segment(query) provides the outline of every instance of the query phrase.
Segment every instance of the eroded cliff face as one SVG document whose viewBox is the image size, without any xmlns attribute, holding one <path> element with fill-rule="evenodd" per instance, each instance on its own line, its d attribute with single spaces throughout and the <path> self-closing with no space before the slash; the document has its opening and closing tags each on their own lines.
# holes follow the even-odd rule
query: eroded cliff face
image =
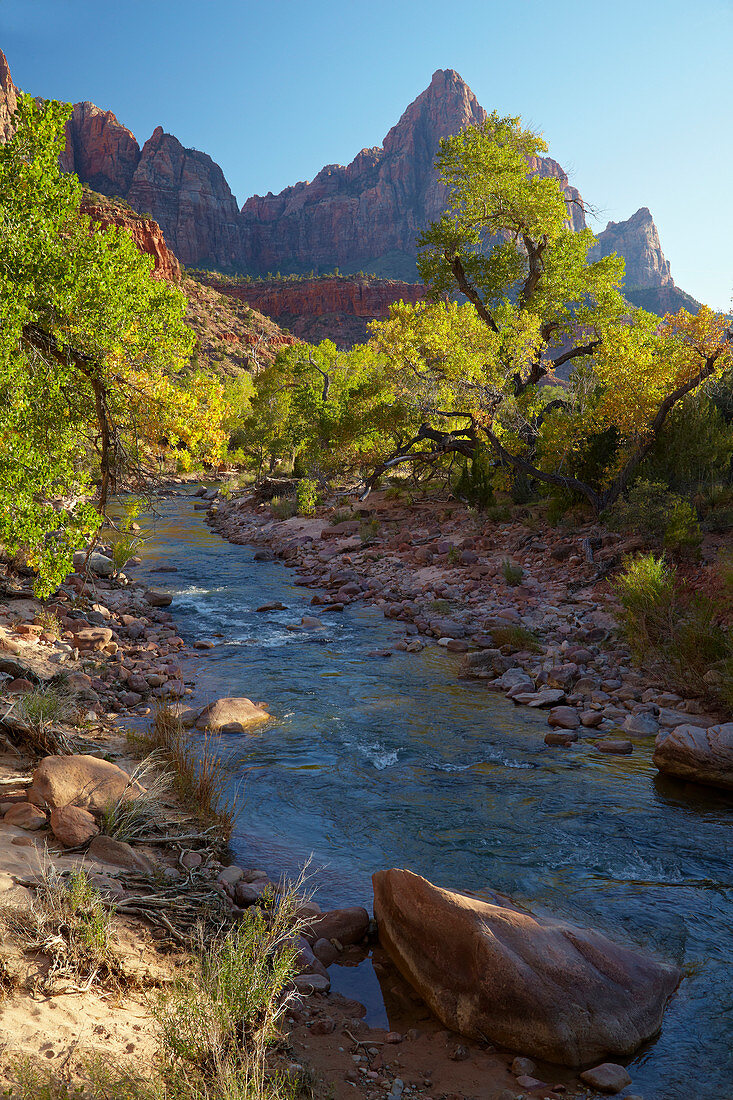
<svg viewBox="0 0 733 1100">
<path fill-rule="evenodd" d="M 401 300 L 414 303 L 425 298 L 425 287 L 421 284 L 353 277 L 311 279 L 289 282 L 275 281 L 250 284 L 233 284 L 213 277 L 205 283 L 221 293 L 241 301 L 271 318 L 280 326 L 289 329 L 298 337 L 314 344 L 328 338 L 342 348 L 367 341 L 370 320 L 386 318 L 391 303 Z"/>
<path fill-rule="evenodd" d="M 66 171 L 75 172 L 83 182 L 95 191 L 108 196 L 126 197 L 140 158 L 140 149 L 133 133 L 121 124 L 112 112 L 103 110 L 88 101 L 74 104 L 72 115 L 66 126 L 66 148 L 60 159 L 61 167 Z"/>
<path fill-rule="evenodd" d="M 297 272 L 338 267 L 348 272 L 362 270 L 385 276 L 415 280 L 416 238 L 422 228 L 440 216 L 446 206 L 446 191 L 435 174 L 434 163 L 440 139 L 484 122 L 488 116 L 469 87 L 454 70 L 437 70 L 428 88 L 411 104 L 385 138 L 382 148 L 363 149 L 348 167 L 328 165 L 309 183 L 299 183 L 277 195 L 253 196 L 242 208 L 242 269 L 254 273 Z M 572 199 L 580 199 L 558 164 L 549 158 L 540 158 L 531 166 L 542 174 L 558 177 Z M 577 229 L 585 225 L 581 205 L 573 204 L 570 208 Z"/>
<path fill-rule="evenodd" d="M 239 259 L 239 232 L 237 204 L 219 166 L 206 154 L 183 147 L 177 139 L 157 127 L 142 149 L 126 198 L 135 209 L 148 213 L 159 223 L 167 239 L 182 262 L 187 265 L 214 264 L 227 268 L 236 265 Z"/>
<path fill-rule="evenodd" d="M 80 207 L 80 212 L 88 216 L 103 229 L 113 226 L 124 228 L 131 234 L 139 250 L 152 256 L 154 260 L 153 276 L 175 282 L 180 282 L 181 275 L 180 266 L 175 256 L 168 247 L 157 222 L 137 214 L 126 205 L 109 199 L 100 201 L 99 196 L 85 194 Z"/>
<path fill-rule="evenodd" d="M 11 136 L 13 129 L 11 119 L 17 105 L 17 91 L 13 82 L 5 54 L 0 50 L 0 141 L 4 142 Z"/>
<path fill-rule="evenodd" d="M 597 235 L 597 244 L 591 253 L 591 258 L 600 258 L 616 253 L 624 258 L 626 267 L 625 283 L 629 287 L 641 288 L 674 286 L 669 263 L 663 254 L 657 228 L 648 207 L 641 207 L 631 218 L 621 222 L 609 222 L 605 230 Z"/>
</svg>

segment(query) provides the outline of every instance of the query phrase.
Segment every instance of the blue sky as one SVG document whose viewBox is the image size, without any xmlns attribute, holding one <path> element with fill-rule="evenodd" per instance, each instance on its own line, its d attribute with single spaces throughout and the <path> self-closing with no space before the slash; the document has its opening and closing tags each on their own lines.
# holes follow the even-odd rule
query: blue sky
<svg viewBox="0 0 733 1100">
<path fill-rule="evenodd" d="M 348 163 L 361 147 L 376 145 L 437 68 L 455 68 L 471 86 L 485 109 L 520 115 L 545 134 L 552 155 L 563 164 L 585 199 L 600 210 L 597 227 L 626 218 L 642 205 L 651 208 L 677 285 L 717 308 L 729 308 L 733 286 L 733 211 L 732 206 L 733 0 L 582 0 L 467 0 L 452 4 L 443 0 L 153 0 L 0 0 L 0 41 L 17 85 L 35 94 L 73 101 L 87 99 L 114 111 L 142 143 L 159 123 L 186 144 L 207 152 L 221 165 L 238 201 L 312 177 L 325 163 Z"/>
</svg>

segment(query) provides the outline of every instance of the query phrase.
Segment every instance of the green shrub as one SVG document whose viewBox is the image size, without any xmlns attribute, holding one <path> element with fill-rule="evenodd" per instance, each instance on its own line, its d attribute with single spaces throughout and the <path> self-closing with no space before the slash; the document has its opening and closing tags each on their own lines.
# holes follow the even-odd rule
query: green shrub
<svg viewBox="0 0 733 1100">
<path fill-rule="evenodd" d="M 460 500 L 481 510 L 491 507 L 495 502 L 493 482 L 493 472 L 485 449 L 477 445 L 472 458 L 464 460 L 460 476 L 453 487 L 453 493 Z"/>
<path fill-rule="evenodd" d="M 486 518 L 489 522 L 502 523 L 510 522 L 512 518 L 511 508 L 506 504 L 498 504 L 490 506 L 486 509 L 485 514 Z"/>
<path fill-rule="evenodd" d="M 354 520 L 357 518 L 356 513 L 350 508 L 338 508 L 333 511 L 330 520 L 330 525 L 335 526 L 343 522 Z"/>
<path fill-rule="evenodd" d="M 730 630 L 720 623 L 716 604 L 709 598 L 696 593 L 685 599 L 678 589 L 674 569 L 662 559 L 650 554 L 627 560 L 623 573 L 616 579 L 614 590 L 621 606 L 618 616 L 623 632 L 635 658 L 652 666 L 682 692 L 700 695 L 729 706 L 733 704 L 733 637 Z"/>
<path fill-rule="evenodd" d="M 696 553 L 701 541 L 701 533 L 696 511 L 688 502 L 669 490 L 665 484 L 638 479 L 624 498 L 619 499 L 602 517 L 612 530 L 624 530 L 650 538 L 661 539 L 668 549 L 676 553 Z"/>
<path fill-rule="evenodd" d="M 368 521 L 364 521 L 360 526 L 359 534 L 362 544 L 366 546 L 372 542 L 379 534 L 380 528 L 379 522 L 375 517 Z"/>
<path fill-rule="evenodd" d="M 450 565 L 457 565 L 460 561 L 460 551 L 455 545 L 451 545 L 448 550 L 447 555 L 447 563 Z"/>
<path fill-rule="evenodd" d="M 647 554 L 626 560 L 623 571 L 614 581 L 613 590 L 621 606 L 620 622 L 633 653 L 641 660 L 649 651 L 667 644 L 672 633 L 676 608 L 675 577 L 674 572 L 662 557 Z"/>
<path fill-rule="evenodd" d="M 274 496 L 270 502 L 270 508 L 274 517 L 279 520 L 286 520 L 296 515 L 298 510 L 295 501 L 289 498 L 285 498 L 278 496 Z"/>
<path fill-rule="evenodd" d="M 494 644 L 498 649 L 508 645 L 513 651 L 541 652 L 541 647 L 535 634 L 527 628 L 517 625 L 509 625 L 505 626 L 491 627 L 490 634 Z"/>
<path fill-rule="evenodd" d="M 301 478 L 298 482 L 296 489 L 297 511 L 300 516 L 311 516 L 315 514 L 317 504 L 319 498 L 317 481 L 310 478 Z"/>
<path fill-rule="evenodd" d="M 117 534 L 112 550 L 112 559 L 118 571 L 122 570 L 129 559 L 136 554 L 144 539 L 132 530 L 132 526 L 141 510 L 141 505 L 139 501 L 132 501 L 125 506 L 122 517 L 118 525 Z"/>
<path fill-rule="evenodd" d="M 716 402 L 703 391 L 689 396 L 670 412 L 650 454 L 641 467 L 641 477 L 651 482 L 663 482 L 677 492 L 693 492 L 699 485 L 726 478 L 733 452 L 733 425 L 727 422 Z"/>
<path fill-rule="evenodd" d="M 518 586 L 521 582 L 525 573 L 521 566 L 504 558 L 501 568 L 502 574 L 506 584 L 510 586 Z"/>
</svg>

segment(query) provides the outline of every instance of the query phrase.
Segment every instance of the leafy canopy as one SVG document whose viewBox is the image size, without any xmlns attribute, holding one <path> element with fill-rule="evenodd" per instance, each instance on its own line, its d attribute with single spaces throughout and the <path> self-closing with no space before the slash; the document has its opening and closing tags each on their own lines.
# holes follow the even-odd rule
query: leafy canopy
<svg viewBox="0 0 733 1100">
<path fill-rule="evenodd" d="M 102 232 L 78 212 L 82 189 L 77 177 L 60 172 L 57 159 L 64 145 L 64 124 L 71 108 L 56 102 L 35 103 L 28 95 L 20 97 L 14 135 L 0 149 L 0 540 L 11 553 L 22 549 L 39 573 L 39 591 L 50 592 L 69 570 L 71 553 L 97 529 L 110 485 L 124 475 L 144 481 L 165 447 L 183 445 L 202 457 L 217 460 L 224 441 L 221 423 L 224 410 L 220 386 L 205 377 L 185 374 L 194 336 L 184 323 L 185 298 L 176 287 L 151 277 L 153 258 L 140 254 L 128 232 L 113 228 Z M 96 473 L 101 486 L 96 509 L 87 502 Z"/>
</svg>

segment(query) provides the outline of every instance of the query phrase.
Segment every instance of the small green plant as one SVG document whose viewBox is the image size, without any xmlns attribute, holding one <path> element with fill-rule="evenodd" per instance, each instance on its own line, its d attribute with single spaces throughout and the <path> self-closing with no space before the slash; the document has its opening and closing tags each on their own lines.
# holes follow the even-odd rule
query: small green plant
<svg viewBox="0 0 733 1100">
<path fill-rule="evenodd" d="M 517 625 L 491 627 L 490 633 L 493 643 L 497 648 L 510 647 L 513 652 L 521 651 L 540 652 L 541 647 L 535 634 L 527 628 Z"/>
<path fill-rule="evenodd" d="M 674 554 L 686 557 L 699 557 L 702 535 L 696 511 L 688 502 L 678 498 L 671 505 L 664 533 L 664 546 Z"/>
<path fill-rule="evenodd" d="M 45 608 L 43 608 L 35 617 L 34 621 L 36 625 L 41 627 L 44 632 L 51 634 L 57 639 L 61 637 L 62 630 L 60 621 L 57 614 Z"/>
<path fill-rule="evenodd" d="M 486 508 L 485 515 L 488 522 L 495 523 L 505 523 L 511 521 L 512 515 L 510 507 L 506 504 L 497 504 Z"/>
<path fill-rule="evenodd" d="M 129 559 L 134 556 L 144 540 L 142 536 L 134 532 L 133 525 L 141 511 L 141 503 L 137 501 L 132 501 L 125 505 L 122 517 L 118 525 L 117 536 L 112 549 L 112 559 L 118 571 L 122 570 Z"/>
<path fill-rule="evenodd" d="M 274 496 L 270 502 L 270 508 L 274 517 L 279 520 L 286 520 L 296 515 L 298 511 L 296 503 L 291 499 L 286 497 Z"/>
<path fill-rule="evenodd" d="M 5 910 L 3 918 L 9 930 L 26 950 L 39 951 L 51 958 L 51 967 L 44 980 L 49 989 L 60 979 L 84 982 L 89 987 L 96 980 L 112 977 L 120 971 L 113 950 L 111 932 L 111 911 L 101 894 L 92 886 L 85 872 L 81 870 L 66 874 L 48 867 L 38 887 L 30 910 Z"/>
<path fill-rule="evenodd" d="M 456 565 L 460 563 L 460 550 L 455 545 L 451 545 L 448 550 L 447 555 L 447 563 L 450 565 Z"/>
<path fill-rule="evenodd" d="M 676 609 L 675 574 L 664 558 L 646 554 L 626 560 L 622 571 L 613 583 L 613 590 L 621 606 L 619 620 L 627 640 L 637 658 L 643 659 L 649 651 L 668 643 L 673 633 Z"/>
<path fill-rule="evenodd" d="M 681 497 L 671 492 L 664 483 L 639 479 L 628 492 L 626 497 L 617 501 L 602 517 L 612 530 L 626 530 L 646 538 L 662 540 L 667 549 L 677 554 L 695 554 L 700 546 L 701 534 L 697 514 L 691 505 Z"/>
<path fill-rule="evenodd" d="M 338 508 L 333 511 L 330 520 L 330 525 L 335 526 L 341 523 L 351 521 L 357 518 L 356 513 L 350 508 Z"/>
<path fill-rule="evenodd" d="M 296 489 L 297 511 L 300 516 L 314 516 L 319 498 L 318 487 L 318 482 L 310 478 L 302 478 L 298 481 Z"/>
<path fill-rule="evenodd" d="M 503 559 L 501 567 L 502 575 L 506 584 L 512 587 L 517 586 L 521 583 L 524 576 L 524 570 L 520 565 L 511 562 L 507 559 Z"/>
<path fill-rule="evenodd" d="M 75 716 L 76 708 L 73 692 L 60 683 L 44 687 L 38 687 L 21 695 L 6 717 L 13 732 L 21 741 L 25 749 L 33 754 L 52 755 L 74 752 L 74 747 L 70 732 L 61 727 Z"/>
<path fill-rule="evenodd" d="M 364 521 L 360 526 L 359 534 L 362 545 L 369 545 L 379 534 L 380 527 L 379 522 L 376 517 L 368 521 Z"/>
<path fill-rule="evenodd" d="M 451 605 L 449 601 L 444 599 L 434 599 L 428 605 L 428 609 L 437 614 L 445 614 L 449 613 L 451 609 Z"/>
</svg>

